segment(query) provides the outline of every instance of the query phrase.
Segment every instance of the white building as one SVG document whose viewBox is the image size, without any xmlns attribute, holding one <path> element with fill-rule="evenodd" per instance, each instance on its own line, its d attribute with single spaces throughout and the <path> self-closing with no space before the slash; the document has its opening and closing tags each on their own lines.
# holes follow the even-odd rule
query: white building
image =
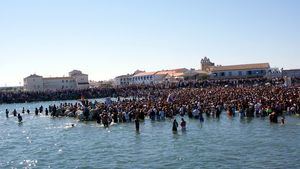
<svg viewBox="0 0 300 169">
<path fill-rule="evenodd" d="M 81 71 L 75 70 L 69 73 L 69 77 L 50 77 L 44 78 L 35 74 L 29 76 L 25 78 L 24 79 L 24 90 L 29 91 L 40 91 L 59 90 L 80 89 L 84 89 L 89 88 L 88 75 L 84 74 L 83 75 Z"/>
<path fill-rule="evenodd" d="M 210 68 L 211 74 L 211 78 L 217 79 L 230 78 L 240 78 L 259 77 L 264 77 L 269 69 L 270 69 L 269 63 L 259 63 L 255 64 L 244 64 L 240 65 L 220 66 L 214 66 Z"/>
<path fill-rule="evenodd" d="M 128 75 L 130 74 L 126 75 L 122 75 L 115 78 L 113 82 L 113 85 L 118 86 L 123 86 L 130 85 L 131 83 L 132 77 L 131 79 L 132 75 Z"/>
<path fill-rule="evenodd" d="M 164 70 L 160 71 L 150 72 L 140 71 L 138 70 L 132 74 L 130 74 L 119 76 L 114 79 L 114 85 L 116 86 L 120 86 L 136 84 L 143 84 L 147 85 L 152 84 L 157 84 L 162 83 L 167 81 L 171 82 L 179 79 L 183 79 L 184 76 L 188 69 L 182 68 L 183 69 Z"/>
<path fill-rule="evenodd" d="M 300 78 L 300 69 L 290 69 L 288 70 L 282 70 L 282 76 L 285 76 L 293 78 Z"/>
<path fill-rule="evenodd" d="M 39 76 L 35 74 L 29 76 L 25 78 L 24 79 L 24 90 L 29 91 L 42 91 L 44 90 L 44 86 L 43 77 L 41 76 Z"/>
<path fill-rule="evenodd" d="M 247 64 L 233 65 L 223 66 L 219 65 L 215 66 L 215 63 L 212 63 L 209 58 L 205 57 L 205 58 L 201 60 L 201 70 L 206 72 L 210 74 L 210 78 L 215 79 L 237 78 L 241 78 L 258 77 L 263 77 L 268 73 L 266 72 L 271 69 L 269 63 L 263 63 Z"/>
<path fill-rule="evenodd" d="M 81 71 L 77 70 L 72 70 L 74 71 L 69 72 L 69 77 L 73 78 L 74 80 L 75 78 L 76 84 L 78 89 L 84 89 L 89 88 L 88 74 L 87 76 L 87 74 L 83 74 Z"/>
</svg>

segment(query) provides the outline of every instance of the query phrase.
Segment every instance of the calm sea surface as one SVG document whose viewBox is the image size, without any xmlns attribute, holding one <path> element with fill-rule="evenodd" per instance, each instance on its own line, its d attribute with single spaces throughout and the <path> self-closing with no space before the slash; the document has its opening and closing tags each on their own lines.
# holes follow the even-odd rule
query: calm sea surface
<svg viewBox="0 0 300 169">
<path fill-rule="evenodd" d="M 220 119 L 206 119 L 202 126 L 197 120 L 189 120 L 186 116 L 187 124 L 187 132 L 182 132 L 179 128 L 178 135 L 171 132 L 172 123 L 169 119 L 163 122 L 152 122 L 148 120 L 141 123 L 140 135 L 136 133 L 134 124 L 118 124 L 106 129 L 93 122 L 84 123 L 68 117 L 54 118 L 43 116 L 34 116 L 33 109 L 41 105 L 45 107 L 58 102 L 40 102 L 35 103 L 0 105 L 0 168 L 116 168 L 231 168 L 278 168 L 289 169 L 300 168 L 300 119 L 296 117 L 286 117 L 287 125 L 270 124 L 268 120 L 258 118 L 241 120 L 239 117 L 229 118 L 223 113 Z M 31 109 L 31 115 L 23 114 L 24 124 L 18 124 L 16 117 L 5 118 L 5 109 L 17 109 L 20 113 L 22 108 Z M 68 127 L 72 122 L 77 126 L 73 128 Z"/>
</svg>

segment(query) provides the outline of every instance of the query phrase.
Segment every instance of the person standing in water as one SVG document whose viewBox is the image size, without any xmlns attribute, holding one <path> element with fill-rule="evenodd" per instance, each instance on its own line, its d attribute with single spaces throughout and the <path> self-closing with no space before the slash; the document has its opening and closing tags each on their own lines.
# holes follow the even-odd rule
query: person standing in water
<svg viewBox="0 0 300 169">
<path fill-rule="evenodd" d="M 49 111 L 48 110 L 46 107 L 45 111 L 45 115 L 48 116 Z"/>
<path fill-rule="evenodd" d="M 28 109 L 27 108 L 27 113 L 30 114 L 30 110 Z"/>
<path fill-rule="evenodd" d="M 6 118 L 9 118 L 9 112 L 7 108 L 6 111 Z"/>
<path fill-rule="evenodd" d="M 200 112 L 199 115 L 199 120 L 201 124 L 202 122 L 203 124 L 204 120 L 202 112 Z"/>
<path fill-rule="evenodd" d="M 139 132 L 139 124 L 140 126 L 139 122 L 139 118 L 137 116 L 135 119 L 135 123 L 136 131 Z"/>
<path fill-rule="evenodd" d="M 174 119 L 173 124 L 172 130 L 173 132 L 177 132 L 178 123 L 177 123 L 176 119 Z"/>
<path fill-rule="evenodd" d="M 184 131 L 186 130 L 186 120 L 185 122 L 184 118 L 181 119 L 181 124 L 180 124 L 183 132 Z"/>
<path fill-rule="evenodd" d="M 22 113 L 23 115 L 25 112 L 25 108 L 23 106 Z"/>
<path fill-rule="evenodd" d="M 16 118 L 17 115 L 17 113 L 16 109 L 14 109 L 13 114 Z"/>
<path fill-rule="evenodd" d="M 18 115 L 18 122 L 21 123 L 22 121 L 22 117 L 19 113 Z"/>
<path fill-rule="evenodd" d="M 35 115 L 38 115 L 39 112 L 37 108 L 35 108 Z"/>
<path fill-rule="evenodd" d="M 281 118 L 281 125 L 284 125 L 285 123 L 285 117 L 283 115 Z"/>
</svg>

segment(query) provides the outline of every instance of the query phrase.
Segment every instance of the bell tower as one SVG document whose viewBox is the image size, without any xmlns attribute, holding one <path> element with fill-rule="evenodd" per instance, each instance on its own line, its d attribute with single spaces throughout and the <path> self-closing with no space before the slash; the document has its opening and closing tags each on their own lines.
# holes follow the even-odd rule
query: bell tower
<svg viewBox="0 0 300 169">
<path fill-rule="evenodd" d="M 209 72 L 210 71 L 210 67 L 212 67 L 216 65 L 210 61 L 210 59 L 205 56 L 202 60 L 201 58 L 201 70 L 204 71 Z"/>
</svg>

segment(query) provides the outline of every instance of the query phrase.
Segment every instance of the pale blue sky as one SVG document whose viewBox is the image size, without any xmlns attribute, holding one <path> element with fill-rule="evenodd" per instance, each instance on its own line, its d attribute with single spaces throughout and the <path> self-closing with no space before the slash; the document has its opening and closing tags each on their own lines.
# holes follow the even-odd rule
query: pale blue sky
<svg viewBox="0 0 300 169">
<path fill-rule="evenodd" d="M 131 73 L 137 69 L 149 71 L 184 67 L 189 68 L 199 68 L 201 58 L 208 55 L 215 63 L 224 65 L 245 63 L 270 62 L 272 67 L 295 68 L 300 68 L 300 1 L 295 0 L 147 0 L 21 0 L 1 0 L 0 5 L 0 86 L 9 85 L 17 85 L 27 76 L 33 73 L 45 76 L 59 76 L 66 75 L 71 69 L 79 69 L 88 74 L 91 80 L 107 80 L 121 74 Z"/>
</svg>

